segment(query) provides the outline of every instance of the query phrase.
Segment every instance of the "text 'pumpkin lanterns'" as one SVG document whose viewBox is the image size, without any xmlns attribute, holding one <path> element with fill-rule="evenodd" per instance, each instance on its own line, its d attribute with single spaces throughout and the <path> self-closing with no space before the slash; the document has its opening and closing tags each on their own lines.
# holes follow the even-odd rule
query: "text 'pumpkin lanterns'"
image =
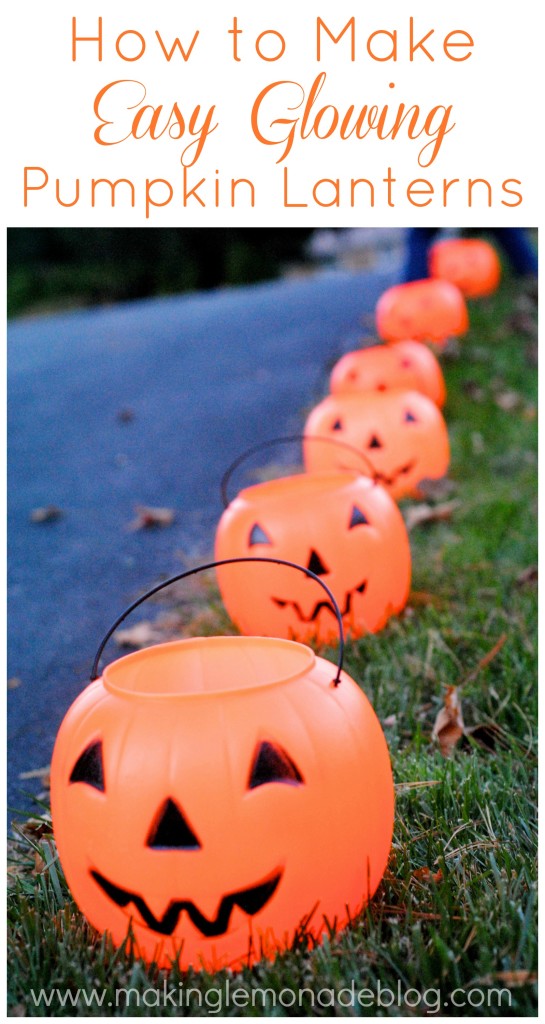
<svg viewBox="0 0 545 1024">
<path fill-rule="evenodd" d="M 51 779 L 52 815 L 59 855 L 75 899 L 92 924 L 120 945 L 131 926 L 138 954 L 165 967 L 177 959 L 182 969 L 236 967 L 288 947 L 308 916 L 307 929 L 318 941 L 328 920 L 342 927 L 371 897 L 383 874 L 390 848 L 393 823 L 393 784 L 387 746 L 378 720 L 366 697 L 342 669 L 342 642 L 338 669 L 305 646 L 286 640 L 249 637 L 216 637 L 182 640 L 133 653 L 110 664 L 73 703 L 60 728 L 53 755 Z M 106 641 L 128 612 L 157 590 L 216 562 L 165 581 L 131 606 L 108 632 L 95 660 L 95 669 Z"/>
<path fill-rule="evenodd" d="M 501 274 L 501 265 L 495 249 L 483 239 L 445 239 L 434 244 L 430 250 L 429 266 L 431 276 L 449 281 L 456 285 L 466 297 L 473 298 L 489 295 L 497 289 Z"/>
<path fill-rule="evenodd" d="M 303 474 L 271 480 L 242 490 L 224 511 L 216 531 L 215 556 L 221 559 L 242 555 L 270 555 L 304 564 L 328 584 L 342 612 L 344 629 L 354 637 L 382 629 L 389 617 L 404 608 L 410 589 L 411 567 L 410 548 L 405 524 L 397 506 L 385 489 L 354 470 Z M 283 637 L 305 641 L 331 642 L 338 636 L 334 608 L 312 581 L 288 570 L 265 564 L 256 566 L 251 585 L 228 568 L 219 569 L 217 574 L 222 598 L 231 617 L 242 633 Z"/>
<path fill-rule="evenodd" d="M 450 454 L 447 428 L 441 412 L 429 398 L 416 391 L 392 390 L 383 392 L 372 392 L 329 396 L 311 411 L 305 426 L 305 433 L 315 436 L 337 436 L 366 455 L 374 469 L 375 479 L 384 485 L 395 499 L 416 493 L 419 482 L 427 478 L 436 479 L 443 477 L 448 469 Z M 335 446 L 318 446 L 304 444 L 305 465 L 310 473 L 321 470 L 354 468 L 355 461 L 349 452 L 336 451 Z"/>
<path fill-rule="evenodd" d="M 394 286 L 383 293 L 376 306 L 376 323 L 379 336 L 389 343 L 409 338 L 419 341 L 429 341 L 442 346 L 449 337 L 463 334 L 467 331 L 469 323 L 466 304 L 460 289 L 450 282 L 438 279 L 427 279 Z"/>
<path fill-rule="evenodd" d="M 437 359 L 428 347 L 416 341 L 404 340 L 391 345 L 378 345 L 347 353 L 336 363 L 331 374 L 330 389 L 332 394 L 355 393 L 365 391 L 382 391 L 394 388 L 419 391 L 428 397 L 440 407 L 445 403 L 446 389 L 442 371 Z"/>
</svg>

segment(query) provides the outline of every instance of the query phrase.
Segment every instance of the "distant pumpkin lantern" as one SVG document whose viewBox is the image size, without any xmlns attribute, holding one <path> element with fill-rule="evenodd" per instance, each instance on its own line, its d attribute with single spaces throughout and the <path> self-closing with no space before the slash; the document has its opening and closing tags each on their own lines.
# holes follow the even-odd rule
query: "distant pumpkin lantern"
<svg viewBox="0 0 545 1024">
<path fill-rule="evenodd" d="M 361 393 L 367 391 L 383 391 L 395 388 L 403 388 L 409 390 L 416 390 L 426 395 L 441 408 L 445 404 L 446 392 L 444 378 L 438 361 L 430 349 L 425 345 L 413 340 L 403 340 L 391 345 L 377 345 L 347 353 L 334 366 L 330 381 L 331 394 Z"/>
<path fill-rule="evenodd" d="M 268 555 L 302 563 L 328 583 L 342 612 L 344 629 L 354 638 L 382 629 L 391 615 L 399 613 L 406 604 L 410 588 L 411 568 L 410 548 L 405 524 L 397 506 L 384 488 L 354 470 L 292 475 L 243 489 L 226 508 L 216 530 L 215 556 L 220 559 L 242 555 Z M 271 564 L 256 565 L 251 580 L 227 567 L 218 569 L 220 591 L 229 615 L 242 633 L 284 637 L 302 641 L 333 642 L 337 634 L 334 608 L 311 580 Z"/>
<path fill-rule="evenodd" d="M 318 942 L 331 921 L 342 928 L 373 895 L 385 869 L 392 838 L 394 794 L 388 750 L 380 724 L 367 698 L 342 668 L 342 644 L 337 668 L 305 646 L 281 639 L 246 637 L 208 637 L 182 640 L 133 653 L 110 664 L 74 702 L 61 725 L 53 755 L 51 785 L 53 823 L 60 858 L 75 899 L 92 924 L 121 945 L 131 928 L 137 954 L 166 968 L 176 961 L 182 969 L 237 968 L 290 946 L 304 921 L 307 932 Z M 162 584 L 151 592 L 200 570 L 192 570 Z"/>
<path fill-rule="evenodd" d="M 417 392 L 393 389 L 389 391 L 329 396 L 311 411 L 305 426 L 305 432 L 313 436 L 337 436 L 366 455 L 374 468 L 374 479 L 384 485 L 394 499 L 417 494 L 418 485 L 424 478 L 437 479 L 443 477 L 448 469 L 450 454 L 447 427 L 439 409 L 429 398 Z M 333 446 L 304 445 L 305 466 L 309 472 L 352 468 L 356 465 L 355 456 Z"/>
<path fill-rule="evenodd" d="M 469 323 L 466 304 L 460 289 L 449 281 L 437 279 L 426 279 L 393 286 L 382 294 L 376 306 L 376 323 L 379 336 L 387 342 L 395 342 L 409 338 L 419 341 L 436 343 L 441 348 L 449 337 L 461 335 L 467 331 Z"/>
<path fill-rule="evenodd" d="M 501 264 L 495 249 L 483 239 L 456 238 L 438 241 L 431 247 L 429 261 L 430 273 L 432 277 L 448 281 L 457 286 L 466 297 L 475 298 L 489 295 L 497 289 L 501 275 Z"/>
</svg>

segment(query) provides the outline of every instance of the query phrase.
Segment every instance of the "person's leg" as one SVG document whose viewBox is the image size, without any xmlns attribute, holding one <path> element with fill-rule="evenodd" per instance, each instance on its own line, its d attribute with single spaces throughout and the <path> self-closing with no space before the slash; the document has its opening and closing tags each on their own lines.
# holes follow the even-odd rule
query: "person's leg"
<svg viewBox="0 0 545 1024">
<path fill-rule="evenodd" d="M 407 231 L 407 249 L 405 262 L 401 279 L 405 282 L 422 279 L 428 277 L 428 249 L 439 230 L 438 228 L 412 228 Z"/>
<path fill-rule="evenodd" d="M 507 256 L 516 274 L 523 275 L 538 275 L 538 265 L 537 254 L 524 228 L 495 228 L 490 230 Z"/>
</svg>

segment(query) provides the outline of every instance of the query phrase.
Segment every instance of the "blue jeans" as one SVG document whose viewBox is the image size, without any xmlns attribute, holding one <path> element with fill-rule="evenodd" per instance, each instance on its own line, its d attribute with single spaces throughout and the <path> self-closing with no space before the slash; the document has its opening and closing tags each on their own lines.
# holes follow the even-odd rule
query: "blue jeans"
<svg viewBox="0 0 545 1024">
<path fill-rule="evenodd" d="M 515 273 L 522 276 L 527 275 L 537 275 L 538 269 L 537 254 L 524 229 L 520 228 L 487 228 L 486 232 L 492 236 L 507 257 Z M 441 229 L 437 228 L 413 228 L 408 230 L 407 239 L 407 253 L 403 273 L 403 281 L 409 281 L 422 279 L 428 277 L 428 249 Z"/>
</svg>

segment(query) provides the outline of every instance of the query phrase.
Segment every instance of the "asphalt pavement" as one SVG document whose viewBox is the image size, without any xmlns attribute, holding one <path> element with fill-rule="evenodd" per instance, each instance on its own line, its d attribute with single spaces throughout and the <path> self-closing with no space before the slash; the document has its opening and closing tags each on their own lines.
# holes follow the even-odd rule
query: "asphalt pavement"
<svg viewBox="0 0 545 1024">
<path fill-rule="evenodd" d="M 40 790 L 40 779 L 21 780 L 20 775 L 48 765 L 57 728 L 71 702 L 87 682 L 98 641 L 119 612 L 145 587 L 183 568 L 177 552 L 186 551 L 195 561 L 212 550 L 215 526 L 222 510 L 218 481 L 229 463 L 248 447 L 263 440 L 301 430 L 309 407 L 326 394 L 328 369 L 342 353 L 361 345 L 361 316 L 372 312 L 379 294 L 394 281 L 390 273 L 326 270 L 312 276 L 195 295 L 140 301 L 80 312 L 12 321 L 8 333 L 8 677 L 17 681 L 8 692 L 8 805 L 13 808 L 29 809 L 29 793 Z M 138 504 L 174 508 L 176 521 L 167 529 L 127 530 Z M 62 511 L 60 518 L 44 523 L 31 522 L 32 509 L 53 505 Z"/>
</svg>

